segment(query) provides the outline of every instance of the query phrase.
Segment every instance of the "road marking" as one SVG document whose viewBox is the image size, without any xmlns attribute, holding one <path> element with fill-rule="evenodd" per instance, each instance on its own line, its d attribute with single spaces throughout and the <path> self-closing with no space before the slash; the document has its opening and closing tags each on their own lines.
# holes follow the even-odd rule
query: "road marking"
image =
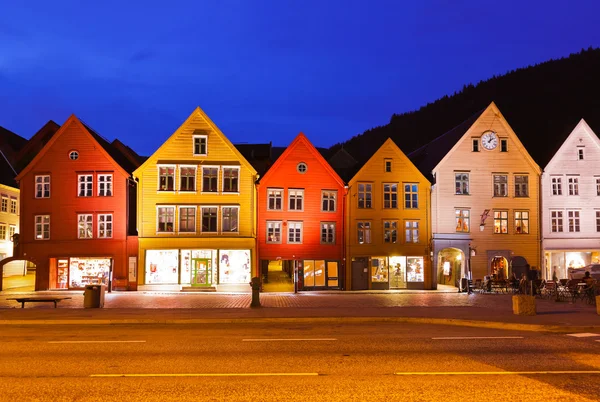
<svg viewBox="0 0 600 402">
<path fill-rule="evenodd" d="M 600 334 L 596 333 L 575 333 L 571 334 L 567 334 L 567 336 L 578 337 L 576 338 L 585 337 L 596 337 L 600 336 Z"/>
<path fill-rule="evenodd" d="M 271 376 L 281 377 L 288 376 L 318 376 L 318 373 L 184 373 L 162 374 L 155 374 L 91 374 L 90 377 L 109 377 L 113 378 L 118 377 L 248 377 Z"/>
<path fill-rule="evenodd" d="M 78 341 L 48 341 L 48 343 L 53 344 L 77 344 L 98 343 L 144 343 L 147 341 L 145 340 L 80 340 Z"/>
<path fill-rule="evenodd" d="M 399 372 L 393 374 L 403 376 L 459 376 L 484 375 L 534 375 L 557 374 L 600 374 L 599 370 L 594 371 L 518 371 L 510 372 L 512 371 L 486 372 L 488 371 L 480 372 Z"/>
<path fill-rule="evenodd" d="M 254 339 L 242 339 L 243 342 L 259 342 L 280 341 L 337 341 L 337 339 L 335 338 L 258 338 Z"/>
<path fill-rule="evenodd" d="M 499 337 L 434 337 L 430 339 L 437 340 L 459 340 L 480 339 L 523 339 L 523 337 L 521 336 L 503 336 Z"/>
</svg>

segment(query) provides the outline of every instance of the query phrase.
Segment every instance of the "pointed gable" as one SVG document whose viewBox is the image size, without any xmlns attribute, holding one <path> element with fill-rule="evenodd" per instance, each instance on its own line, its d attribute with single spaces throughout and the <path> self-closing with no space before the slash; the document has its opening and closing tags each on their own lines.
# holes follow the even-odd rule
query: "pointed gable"
<svg viewBox="0 0 600 402">
<path fill-rule="evenodd" d="M 36 132 L 19 152 L 16 157 L 16 163 L 15 170 L 19 172 L 26 167 L 43 148 L 45 145 L 54 135 L 58 131 L 61 126 L 52 120 L 50 120 Z"/>
<path fill-rule="evenodd" d="M 573 130 L 569 134 L 558 150 L 553 156 L 546 166 L 543 172 L 553 171 L 567 167 L 565 164 L 574 166 L 582 161 L 596 165 L 600 164 L 600 140 L 584 119 L 582 118 Z M 581 149 L 583 159 L 580 160 L 579 153 Z"/>
</svg>

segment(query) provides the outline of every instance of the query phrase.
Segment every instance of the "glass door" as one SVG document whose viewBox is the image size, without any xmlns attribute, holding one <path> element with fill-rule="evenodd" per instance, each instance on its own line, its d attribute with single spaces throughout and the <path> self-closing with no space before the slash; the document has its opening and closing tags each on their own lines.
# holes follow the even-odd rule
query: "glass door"
<svg viewBox="0 0 600 402">
<path fill-rule="evenodd" d="M 208 286 L 212 285 L 212 272 L 210 260 L 208 259 L 192 258 L 192 269 L 191 286 Z"/>
</svg>

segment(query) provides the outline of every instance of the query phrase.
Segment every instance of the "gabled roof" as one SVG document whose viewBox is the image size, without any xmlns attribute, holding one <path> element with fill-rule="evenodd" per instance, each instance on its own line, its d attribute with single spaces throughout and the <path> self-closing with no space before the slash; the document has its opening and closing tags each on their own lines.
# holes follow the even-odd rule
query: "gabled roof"
<svg viewBox="0 0 600 402">
<path fill-rule="evenodd" d="M 563 149 L 567 147 L 567 144 L 572 136 L 578 135 L 581 131 L 585 132 L 594 144 L 600 149 L 600 140 L 584 119 L 582 118 L 572 131 L 568 135 L 565 139 L 556 153 L 552 157 L 544 169 L 544 171 L 547 170 L 554 161 L 557 156 L 563 152 Z"/>
<path fill-rule="evenodd" d="M 262 177 L 269 168 L 273 162 L 271 155 L 272 142 L 263 144 L 259 143 L 255 144 L 245 143 L 234 144 L 238 150 Z"/>
<path fill-rule="evenodd" d="M 300 132 L 273 164 L 261 179 L 262 181 L 269 176 L 271 172 L 276 170 L 278 166 L 282 164 L 284 160 L 288 157 L 299 144 L 304 144 L 317 160 L 343 188 L 345 182 L 340 177 L 324 158 L 318 150 L 302 132 Z"/>
<path fill-rule="evenodd" d="M 343 146 L 331 154 L 327 160 L 332 167 L 345 182 L 348 182 L 354 175 L 360 167 L 357 161 Z"/>
<path fill-rule="evenodd" d="M 147 158 L 139 155 L 131 148 L 122 142 L 118 139 L 115 139 L 111 144 L 111 146 L 123 154 L 123 156 L 127 158 L 132 165 L 136 168 L 142 164 Z"/>
<path fill-rule="evenodd" d="M 24 147 L 27 142 L 27 140 L 13 132 L 4 128 L 0 126 L 0 151 L 2 151 L 13 167 L 17 159 L 16 157 L 19 151 Z"/>
<path fill-rule="evenodd" d="M 1 184 L 18 189 L 19 188 L 18 184 L 15 179 L 16 175 L 17 175 L 11 164 L 5 156 L 3 152 L 0 149 L 0 184 Z"/>
<path fill-rule="evenodd" d="M 143 171 L 153 158 L 153 156 L 157 154 L 177 135 L 188 125 L 195 115 L 202 117 L 205 121 L 216 134 L 220 136 L 223 141 L 227 144 L 233 153 L 237 156 L 241 163 L 245 165 L 254 175 L 258 172 L 254 168 L 246 159 L 242 154 L 212 121 L 200 107 L 196 107 L 196 108 L 172 135 L 150 156 L 133 172 L 134 176 L 138 176 L 141 171 Z"/>
<path fill-rule="evenodd" d="M 60 128 L 58 124 L 52 120 L 50 120 L 34 134 L 16 156 L 15 171 L 19 172 L 28 165 L 35 156 L 41 151 L 44 146 Z"/>
</svg>

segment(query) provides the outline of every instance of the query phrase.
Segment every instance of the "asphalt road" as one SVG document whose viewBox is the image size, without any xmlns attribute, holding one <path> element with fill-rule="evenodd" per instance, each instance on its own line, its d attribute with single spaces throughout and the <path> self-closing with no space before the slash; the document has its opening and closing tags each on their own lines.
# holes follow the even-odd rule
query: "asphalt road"
<svg viewBox="0 0 600 402">
<path fill-rule="evenodd" d="M 470 399 L 480 401 L 575 401 L 600 400 L 600 335 L 578 338 L 562 334 L 506 331 L 448 326 L 383 323 L 379 324 L 272 324 L 189 325 L 69 326 L 1 326 L 0 331 L 0 401 L 50 400 L 55 401 L 92 401 L 241 400 L 322 400 L 449 401 Z"/>
</svg>

